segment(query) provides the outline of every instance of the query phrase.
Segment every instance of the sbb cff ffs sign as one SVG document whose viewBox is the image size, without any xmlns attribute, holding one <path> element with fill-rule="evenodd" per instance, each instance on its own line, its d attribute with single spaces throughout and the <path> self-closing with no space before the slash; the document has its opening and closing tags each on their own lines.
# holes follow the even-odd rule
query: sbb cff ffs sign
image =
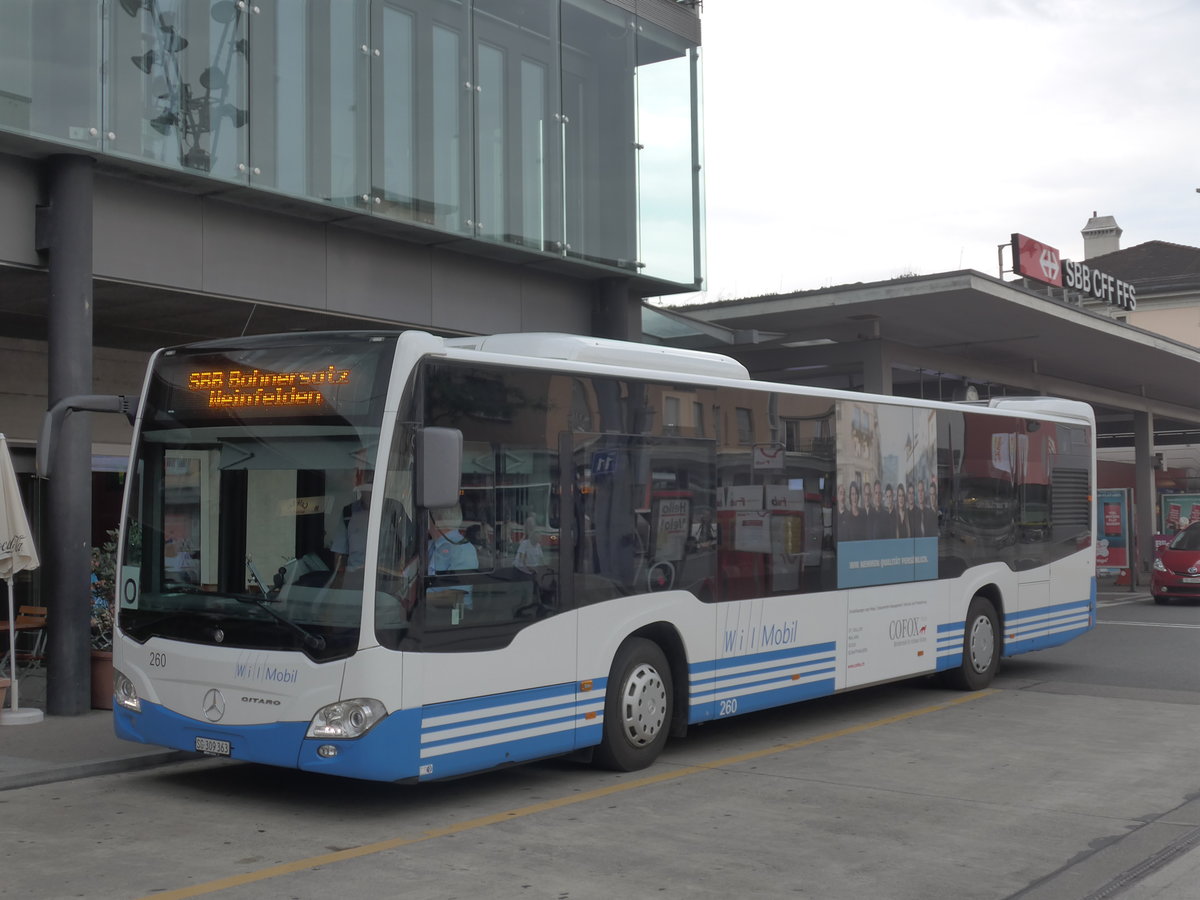
<svg viewBox="0 0 1200 900">
<path fill-rule="evenodd" d="M 1013 232 L 1012 240 L 1013 267 L 1016 274 L 1059 287 L 1063 286 L 1061 257 L 1058 250 L 1026 236 Z"/>
<path fill-rule="evenodd" d="M 1131 311 L 1136 308 L 1136 291 L 1133 285 L 1083 263 L 1062 259 L 1057 249 L 1015 232 L 1012 236 L 1013 269 L 1016 274 L 1058 287 L 1088 295 L 1116 307 Z"/>
</svg>

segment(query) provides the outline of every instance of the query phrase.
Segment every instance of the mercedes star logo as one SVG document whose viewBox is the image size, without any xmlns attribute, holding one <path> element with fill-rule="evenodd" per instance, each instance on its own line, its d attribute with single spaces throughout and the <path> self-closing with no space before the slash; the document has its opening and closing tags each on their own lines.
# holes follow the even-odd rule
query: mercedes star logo
<svg viewBox="0 0 1200 900">
<path fill-rule="evenodd" d="M 211 689 L 205 694 L 202 705 L 204 717 L 211 722 L 217 722 L 222 719 L 225 711 L 225 703 L 222 695 L 220 691 L 216 689 Z"/>
</svg>

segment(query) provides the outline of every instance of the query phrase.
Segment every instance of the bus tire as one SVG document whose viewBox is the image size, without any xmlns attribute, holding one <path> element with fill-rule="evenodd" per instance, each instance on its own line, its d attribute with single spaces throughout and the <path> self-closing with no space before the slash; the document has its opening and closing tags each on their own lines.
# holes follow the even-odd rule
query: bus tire
<svg viewBox="0 0 1200 900">
<path fill-rule="evenodd" d="M 957 689 L 972 691 L 982 690 L 990 684 L 998 670 L 1001 651 L 1002 634 L 999 625 L 999 618 L 991 601 L 982 595 L 976 595 L 971 600 L 966 618 L 962 661 L 959 667 L 946 673 L 948 683 Z"/>
<path fill-rule="evenodd" d="M 632 771 L 648 767 L 658 756 L 666 742 L 670 728 L 673 702 L 673 686 L 669 664 L 662 650 L 653 641 L 635 637 L 625 641 L 617 651 L 610 671 L 605 699 L 603 737 L 593 757 L 598 766 L 619 771 Z"/>
</svg>

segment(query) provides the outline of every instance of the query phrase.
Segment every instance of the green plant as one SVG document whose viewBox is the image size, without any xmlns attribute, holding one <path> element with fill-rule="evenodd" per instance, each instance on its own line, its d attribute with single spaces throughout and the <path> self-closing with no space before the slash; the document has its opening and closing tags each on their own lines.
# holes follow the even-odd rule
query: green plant
<svg viewBox="0 0 1200 900">
<path fill-rule="evenodd" d="M 120 534 L 115 528 L 107 531 L 107 540 L 99 547 L 93 547 L 91 552 L 92 574 L 91 618 L 91 647 L 97 650 L 111 650 L 113 635 L 113 616 L 115 599 L 117 542 Z"/>
</svg>

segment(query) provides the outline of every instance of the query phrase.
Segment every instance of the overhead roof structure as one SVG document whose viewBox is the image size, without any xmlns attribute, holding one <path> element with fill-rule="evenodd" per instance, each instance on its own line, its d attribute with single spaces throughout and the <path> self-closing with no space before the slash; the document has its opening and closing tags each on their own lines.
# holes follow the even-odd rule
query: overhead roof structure
<svg viewBox="0 0 1200 900">
<path fill-rule="evenodd" d="M 982 395 L 1039 393 L 1087 401 L 1096 408 L 1101 442 L 1115 444 L 1132 439 L 1134 411 L 1150 411 L 1155 417 L 1156 443 L 1200 441 L 1200 349 L 1090 311 L 1082 307 L 973 270 L 679 307 L 671 310 L 705 325 L 727 328 L 732 343 L 710 337 L 697 328 L 694 333 L 666 339 L 686 346 L 715 348 L 742 361 L 756 378 L 854 389 L 862 386 L 865 361 L 881 356 L 890 366 L 894 394 L 950 399 L 955 385 L 975 384 Z"/>
</svg>

